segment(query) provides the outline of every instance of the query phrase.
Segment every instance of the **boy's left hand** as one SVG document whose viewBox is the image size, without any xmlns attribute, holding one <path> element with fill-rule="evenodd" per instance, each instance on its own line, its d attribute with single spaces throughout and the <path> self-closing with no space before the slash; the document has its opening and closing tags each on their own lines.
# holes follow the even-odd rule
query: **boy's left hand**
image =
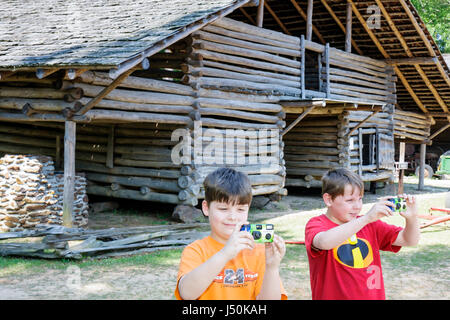
<svg viewBox="0 0 450 320">
<path fill-rule="evenodd" d="M 417 217 L 417 205 L 415 196 L 411 195 L 403 194 L 398 196 L 406 200 L 406 208 L 407 208 L 406 212 L 399 212 L 400 215 L 406 219 L 415 218 Z"/>
<path fill-rule="evenodd" d="M 273 268 L 279 268 L 280 263 L 285 254 L 286 251 L 285 242 L 283 238 L 275 234 L 274 233 L 274 238 L 272 243 L 266 243 L 265 246 L 266 269 Z"/>
</svg>

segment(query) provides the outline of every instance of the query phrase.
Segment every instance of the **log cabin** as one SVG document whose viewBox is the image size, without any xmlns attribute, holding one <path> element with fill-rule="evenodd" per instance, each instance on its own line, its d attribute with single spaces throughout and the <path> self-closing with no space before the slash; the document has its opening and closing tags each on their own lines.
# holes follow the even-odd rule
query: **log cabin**
<svg viewBox="0 0 450 320">
<path fill-rule="evenodd" d="M 322 173 L 333 167 L 347 167 L 359 173 L 365 181 L 392 181 L 394 166 L 394 139 L 417 142 L 424 146 L 433 139 L 429 125 L 440 120 L 449 121 L 448 105 L 450 94 L 449 68 L 410 1 L 279 0 L 151 1 L 109 1 L 100 7 L 95 1 L 82 1 L 76 5 L 60 0 L 57 5 L 49 5 L 48 1 L 37 0 L 30 4 L 11 0 L 3 4 L 0 67 L 0 154 L 39 154 L 53 157 L 56 169 L 65 171 L 64 212 L 70 222 L 74 172 L 84 172 L 88 181 L 87 194 L 195 206 L 203 196 L 202 181 L 208 173 L 221 166 L 235 167 L 249 175 L 254 195 L 286 195 L 288 185 L 318 186 Z"/>
</svg>

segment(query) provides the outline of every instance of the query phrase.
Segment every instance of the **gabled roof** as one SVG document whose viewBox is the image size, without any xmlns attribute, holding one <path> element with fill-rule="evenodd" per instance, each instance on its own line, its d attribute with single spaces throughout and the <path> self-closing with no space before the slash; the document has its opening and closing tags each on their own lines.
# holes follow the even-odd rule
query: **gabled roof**
<svg viewBox="0 0 450 320">
<path fill-rule="evenodd" d="M 98 66 L 107 67 L 116 66 L 140 53 L 173 34 L 184 31 L 185 27 L 227 8 L 247 3 L 249 0 L 204 0 L 200 1 L 186 0 L 37 0 L 30 1 L 15 0 L 2 0 L 0 14 L 0 70 L 29 67 L 63 67 Z"/>
</svg>

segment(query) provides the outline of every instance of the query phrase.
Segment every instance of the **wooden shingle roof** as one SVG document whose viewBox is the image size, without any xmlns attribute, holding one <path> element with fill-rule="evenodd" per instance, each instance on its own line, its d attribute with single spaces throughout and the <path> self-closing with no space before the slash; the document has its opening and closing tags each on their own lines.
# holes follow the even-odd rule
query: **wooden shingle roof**
<svg viewBox="0 0 450 320">
<path fill-rule="evenodd" d="M 140 53 L 146 49 L 193 23 L 230 6 L 249 2 L 241 0 L 204 0 L 200 1 L 184 0 L 79 0 L 75 1 L 59 0 L 35 0 L 31 1 L 15 0 L 3 0 L 1 4 L 0 17 L 0 70 L 9 70 L 38 67 L 66 67 L 95 66 L 108 67 L 115 66 Z"/>
</svg>

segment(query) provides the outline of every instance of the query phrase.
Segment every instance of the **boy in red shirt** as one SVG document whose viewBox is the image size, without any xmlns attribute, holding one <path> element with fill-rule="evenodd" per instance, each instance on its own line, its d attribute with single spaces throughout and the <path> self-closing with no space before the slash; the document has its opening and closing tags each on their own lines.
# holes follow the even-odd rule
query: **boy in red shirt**
<svg viewBox="0 0 450 320">
<path fill-rule="evenodd" d="M 322 195 L 327 208 L 327 213 L 308 220 L 305 230 L 305 243 L 309 262 L 311 287 L 313 300 L 331 299 L 341 300 L 346 299 L 352 300 L 385 299 L 385 292 L 381 269 L 380 250 L 398 252 L 402 246 L 412 246 L 417 245 L 420 236 L 417 214 L 416 200 L 413 196 L 403 195 L 406 201 L 407 212 L 400 212 L 401 216 L 405 218 L 405 228 L 394 226 L 381 221 L 380 218 L 396 214 L 390 208 L 394 206 L 388 199 L 393 197 L 383 197 L 363 216 L 358 216 L 362 208 L 362 200 L 364 189 L 364 183 L 358 175 L 346 169 L 335 169 L 327 172 L 322 179 Z"/>
<path fill-rule="evenodd" d="M 205 192 L 205 200 L 201 203 L 204 214 L 208 216 L 211 229 L 210 235 L 202 239 L 194 241 L 184 249 L 181 259 L 175 292 L 175 298 L 182 299 L 221 300 L 287 299 L 279 274 L 279 267 L 286 250 L 284 240 L 275 233 L 273 243 L 256 244 L 249 232 L 240 230 L 241 226 L 247 222 L 249 208 L 252 198 L 252 191 L 250 182 L 246 174 L 228 168 L 222 168 L 213 172 L 206 177 L 204 182 Z"/>
</svg>

